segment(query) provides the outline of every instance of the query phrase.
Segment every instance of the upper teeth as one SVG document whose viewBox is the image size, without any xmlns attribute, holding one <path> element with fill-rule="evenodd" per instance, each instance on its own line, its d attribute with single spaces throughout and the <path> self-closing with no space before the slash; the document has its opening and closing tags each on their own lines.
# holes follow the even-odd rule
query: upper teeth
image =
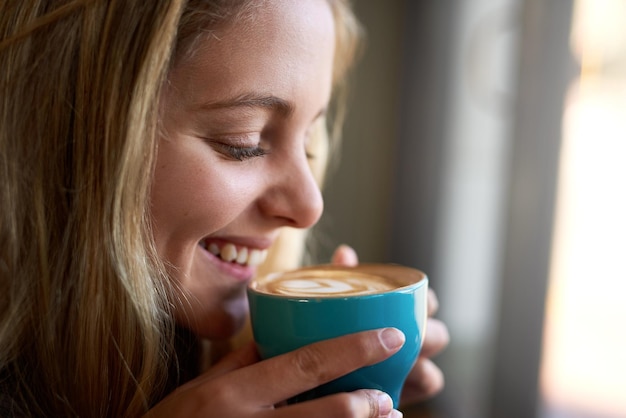
<svg viewBox="0 0 626 418">
<path fill-rule="evenodd" d="M 208 251 L 214 255 L 219 257 L 223 260 L 229 262 L 235 262 L 242 265 L 255 266 L 261 264 L 266 258 L 267 254 L 267 250 L 251 249 L 247 247 L 239 247 L 239 250 L 233 243 L 226 243 L 221 249 L 217 243 L 211 243 L 206 247 Z M 207 244 L 201 243 L 204 247 Z"/>
</svg>

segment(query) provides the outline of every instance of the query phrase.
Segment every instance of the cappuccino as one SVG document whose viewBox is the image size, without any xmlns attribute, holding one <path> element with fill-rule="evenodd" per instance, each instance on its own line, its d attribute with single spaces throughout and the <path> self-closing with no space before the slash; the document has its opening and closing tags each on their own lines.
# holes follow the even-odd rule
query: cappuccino
<svg viewBox="0 0 626 418">
<path fill-rule="evenodd" d="M 350 271 L 319 269 L 305 269 L 286 273 L 270 275 L 256 281 L 253 285 L 257 291 L 265 293 L 284 296 L 307 297 L 338 297 L 370 294 L 383 292 L 403 286 L 391 278 L 355 271 Z"/>
<path fill-rule="evenodd" d="M 404 333 L 406 340 L 400 351 L 384 361 L 360 369 L 327 383 L 290 398 L 287 403 L 301 402 L 335 393 L 348 392 L 364 388 L 382 390 L 392 397 L 394 405 L 398 406 L 402 386 L 420 351 L 426 324 L 428 280 L 425 274 L 412 268 L 389 264 L 361 264 L 353 267 L 330 265 L 310 266 L 288 272 L 271 274 L 252 281 L 248 284 L 247 292 L 252 330 L 260 357 L 266 359 L 286 353 L 315 342 L 361 331 L 389 327 L 397 328 Z"/>
</svg>

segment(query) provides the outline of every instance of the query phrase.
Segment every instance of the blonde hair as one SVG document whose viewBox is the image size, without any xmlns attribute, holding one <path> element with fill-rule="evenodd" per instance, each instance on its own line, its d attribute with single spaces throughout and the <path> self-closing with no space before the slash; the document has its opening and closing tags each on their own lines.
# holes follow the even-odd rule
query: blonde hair
<svg viewBox="0 0 626 418">
<path fill-rule="evenodd" d="M 206 1 L 82 0 L 26 0 L 19 2 L 0 2 L 0 182 L 0 333 L 0 413 L 35 416 L 139 416 L 161 397 L 172 353 L 174 325 L 170 311 L 168 281 L 154 249 L 149 216 L 149 192 L 156 152 L 159 96 L 174 54 L 193 50 L 194 39 L 207 28 L 233 16 L 233 0 Z M 347 22 L 352 16 L 342 0 L 328 0 Z M 354 43 L 358 37 L 338 39 L 338 45 Z M 337 81 L 346 71 L 338 65 Z M 320 145 L 325 147 L 326 137 L 320 132 Z M 321 174 L 326 164 L 324 158 L 317 169 Z"/>
</svg>

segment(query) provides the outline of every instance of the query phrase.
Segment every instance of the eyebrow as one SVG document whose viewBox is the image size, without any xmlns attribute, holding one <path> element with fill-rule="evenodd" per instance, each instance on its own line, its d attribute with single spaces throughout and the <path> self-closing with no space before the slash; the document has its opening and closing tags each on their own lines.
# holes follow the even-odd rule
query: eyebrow
<svg viewBox="0 0 626 418">
<path fill-rule="evenodd" d="M 284 117 L 289 117 L 295 110 L 294 104 L 284 99 L 271 95 L 267 95 L 250 93 L 246 93 L 226 100 L 201 103 L 197 108 L 206 110 L 221 109 L 246 108 L 261 108 L 275 111 Z"/>
</svg>

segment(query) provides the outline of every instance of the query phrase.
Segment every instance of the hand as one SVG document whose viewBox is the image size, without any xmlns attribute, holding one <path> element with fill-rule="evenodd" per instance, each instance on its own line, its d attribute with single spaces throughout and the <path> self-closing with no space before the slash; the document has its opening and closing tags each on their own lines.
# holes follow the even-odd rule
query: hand
<svg viewBox="0 0 626 418">
<path fill-rule="evenodd" d="M 429 317 L 424 338 L 424 342 L 417 361 L 406 380 L 401 397 L 401 404 L 406 405 L 417 402 L 426 400 L 433 397 L 443 389 L 444 385 L 444 377 L 442 371 L 432 362 L 431 358 L 443 350 L 449 344 L 449 335 L 446 325 L 441 321 L 432 317 L 436 312 L 438 308 L 438 301 L 435 292 L 429 288 L 427 307 Z"/>
<path fill-rule="evenodd" d="M 361 332 L 320 342 L 261 362 L 253 343 L 231 353 L 204 374 L 177 389 L 149 411 L 146 417 L 209 417 L 238 418 L 251 417 L 264 418 L 297 417 L 301 418 L 316 417 L 348 417 L 363 418 L 386 417 L 401 417 L 400 413 L 393 409 L 391 398 L 385 393 L 375 390 L 359 390 L 354 392 L 331 395 L 317 399 L 287 406 L 274 407 L 287 399 L 362 367 L 380 362 L 397 352 L 404 343 L 404 336 L 395 328 Z"/>
<path fill-rule="evenodd" d="M 438 301 L 434 291 L 429 288 L 427 307 L 429 317 L 423 344 L 418 360 L 406 380 L 401 399 L 401 404 L 409 404 L 425 400 L 434 396 L 444 388 L 444 377 L 442 371 L 432 362 L 431 358 L 443 350 L 449 344 L 449 334 L 446 326 L 442 321 L 432 318 L 438 310 Z M 358 257 L 354 249 L 346 245 L 341 245 L 335 251 L 332 258 L 332 263 L 340 265 L 353 266 L 358 264 Z"/>
</svg>

